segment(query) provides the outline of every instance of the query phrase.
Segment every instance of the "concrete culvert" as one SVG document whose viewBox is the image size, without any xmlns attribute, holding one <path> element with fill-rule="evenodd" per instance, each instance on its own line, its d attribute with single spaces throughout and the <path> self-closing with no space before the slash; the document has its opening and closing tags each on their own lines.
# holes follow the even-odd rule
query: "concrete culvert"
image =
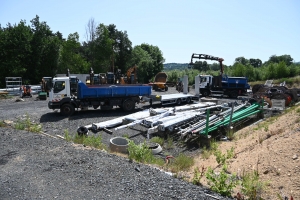
<svg viewBox="0 0 300 200">
<path fill-rule="evenodd" d="M 113 152 L 126 153 L 124 154 L 128 153 L 128 142 L 126 138 L 120 137 L 115 137 L 110 139 L 110 145 L 109 143 L 110 149 Z"/>
<path fill-rule="evenodd" d="M 157 154 L 161 152 L 162 150 L 162 148 L 160 144 L 156 143 L 149 143 L 147 144 L 149 148 L 150 150 L 151 148 L 152 154 Z"/>
</svg>

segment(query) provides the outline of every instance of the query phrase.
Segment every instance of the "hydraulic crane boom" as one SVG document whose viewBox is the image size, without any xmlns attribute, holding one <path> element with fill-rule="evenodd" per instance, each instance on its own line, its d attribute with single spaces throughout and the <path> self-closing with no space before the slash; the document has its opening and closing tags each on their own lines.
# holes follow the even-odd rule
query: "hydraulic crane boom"
<svg viewBox="0 0 300 200">
<path fill-rule="evenodd" d="M 193 53 L 191 59 L 190 65 L 193 65 L 194 64 L 193 61 L 194 58 L 200 59 L 211 60 L 215 60 L 219 62 L 220 64 L 220 71 L 222 76 L 223 74 L 223 67 L 222 63 L 224 60 L 223 58 L 215 57 L 210 55 L 202 54 L 197 54 Z"/>
</svg>

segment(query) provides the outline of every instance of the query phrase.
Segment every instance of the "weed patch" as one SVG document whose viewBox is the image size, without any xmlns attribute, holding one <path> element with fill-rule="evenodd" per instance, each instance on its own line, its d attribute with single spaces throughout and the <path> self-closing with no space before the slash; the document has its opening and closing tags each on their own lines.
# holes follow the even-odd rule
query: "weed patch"
<svg viewBox="0 0 300 200">
<path fill-rule="evenodd" d="M 166 149 L 170 149 L 174 148 L 173 138 L 170 136 L 168 136 L 166 143 Z"/>
<path fill-rule="evenodd" d="M 38 133 L 41 132 L 42 128 L 43 127 L 39 124 L 31 123 L 29 116 L 26 113 L 26 118 L 23 120 L 18 120 L 15 125 L 14 128 L 18 130 L 26 130 L 30 132 L 34 132 Z"/>
<path fill-rule="evenodd" d="M 65 140 L 69 142 L 72 141 L 72 138 L 69 133 L 68 129 L 65 129 L 64 132 L 64 136 Z"/>
<path fill-rule="evenodd" d="M 206 169 L 203 165 L 201 168 L 201 171 L 199 167 L 196 167 L 194 170 L 193 178 L 192 183 L 195 185 L 201 186 L 202 185 L 201 182 L 200 183 L 202 177 L 204 176 Z"/>
<path fill-rule="evenodd" d="M 216 192 L 224 196 L 226 196 L 230 197 L 233 190 L 237 185 L 238 184 L 238 180 L 237 180 L 235 175 L 231 175 L 227 173 L 227 167 L 225 163 L 222 167 L 221 171 L 218 174 L 216 173 L 209 167 L 205 175 L 209 182 L 207 183 L 209 184 L 211 189 Z"/>
<path fill-rule="evenodd" d="M 157 136 L 156 136 L 152 138 L 151 137 L 151 142 L 156 143 L 157 143 L 162 146 L 163 146 L 164 142 L 164 139 Z"/>
<path fill-rule="evenodd" d="M 218 145 L 215 139 L 212 139 L 210 142 L 209 148 L 208 150 L 206 146 L 205 145 L 202 149 L 202 154 L 201 154 L 203 159 L 207 159 L 218 149 Z"/>
<path fill-rule="evenodd" d="M 241 186 L 242 186 L 241 190 L 244 195 L 245 195 L 250 199 L 261 199 L 261 196 L 265 190 L 267 185 L 268 185 L 268 182 L 263 182 L 259 180 L 259 175 L 257 171 L 254 171 L 249 173 L 244 174 L 243 173 Z"/>
<path fill-rule="evenodd" d="M 227 159 L 233 158 L 234 154 L 234 148 L 232 147 L 231 149 L 227 150 L 227 153 L 223 154 L 222 153 L 220 150 L 216 150 L 214 153 L 215 157 L 216 155 L 216 160 L 219 165 L 224 165 Z"/>
<path fill-rule="evenodd" d="M 0 127 L 6 127 L 6 123 L 5 125 L 4 121 L 0 121 Z"/>
<path fill-rule="evenodd" d="M 88 136 L 80 135 L 76 134 L 73 140 L 74 143 L 81 144 L 99 149 L 106 149 L 105 145 L 102 142 L 102 137 L 100 135 L 96 136 Z M 72 138 L 70 137 L 68 132 L 66 130 L 65 134 L 65 138 L 67 141 L 67 137 L 69 141 L 72 141 Z"/>
<path fill-rule="evenodd" d="M 169 167 L 171 170 L 171 171 L 176 173 L 180 171 L 184 171 L 189 169 L 190 167 L 194 165 L 194 159 L 191 157 L 187 156 L 183 154 L 179 154 L 179 156 L 174 159 L 172 163 L 171 163 Z"/>
<path fill-rule="evenodd" d="M 138 162 L 145 163 L 151 163 L 153 160 L 153 155 L 151 149 L 149 149 L 149 148 L 145 142 L 138 145 L 135 144 L 132 140 L 128 140 L 128 145 L 129 159 L 134 160 Z"/>
</svg>

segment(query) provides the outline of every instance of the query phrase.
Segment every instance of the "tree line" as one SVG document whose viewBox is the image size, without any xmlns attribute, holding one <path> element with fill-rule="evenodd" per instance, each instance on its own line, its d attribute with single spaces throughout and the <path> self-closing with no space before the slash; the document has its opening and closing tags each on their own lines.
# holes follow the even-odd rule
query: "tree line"
<svg viewBox="0 0 300 200">
<path fill-rule="evenodd" d="M 29 26 L 23 19 L 19 23 L 13 25 L 9 23 L 4 27 L 0 26 L 0 88 L 5 87 L 5 77 L 22 77 L 24 84 L 38 84 L 44 76 L 48 76 L 52 77 L 56 74 L 64 74 L 69 69 L 71 73 L 77 74 L 87 74 L 92 67 L 95 73 L 115 72 L 119 69 L 124 75 L 131 66 L 138 65 L 138 82 L 143 83 L 148 83 L 159 71 L 167 71 L 170 81 L 177 81 L 177 77 L 181 77 L 185 74 L 191 76 L 190 82 L 194 81 L 194 75 L 200 74 L 209 74 L 216 75 L 220 69 L 219 63 L 208 64 L 206 61 L 197 61 L 191 69 L 187 64 L 177 64 L 175 63 L 163 64 L 165 60 L 162 52 L 159 47 L 144 43 L 133 47 L 128 35 L 126 31 L 121 31 L 113 24 L 107 25 L 101 24 L 97 24 L 93 18 L 89 20 L 86 26 L 86 41 L 79 43 L 79 35 L 77 32 L 69 34 L 66 39 L 59 31 L 53 32 L 46 22 L 40 20 L 38 15 L 31 20 Z M 279 56 L 273 55 L 264 64 L 260 59 L 254 58 L 247 59 L 243 57 L 236 58 L 232 66 L 224 66 L 224 73 L 230 76 L 246 76 L 251 81 L 282 78 L 296 76 L 300 74 L 300 63 L 293 63 L 293 58 L 289 55 L 283 55 Z"/>
<path fill-rule="evenodd" d="M 244 57 L 237 57 L 233 65 L 223 65 L 224 69 L 224 74 L 229 76 L 242 77 L 247 77 L 249 81 L 259 81 L 271 79 L 278 79 L 292 77 L 300 75 L 300 63 L 293 62 L 294 59 L 289 55 L 280 55 L 282 56 L 271 55 L 267 61 L 263 63 L 259 58 L 253 58 L 247 59 Z M 164 69 L 167 72 L 169 81 L 176 81 L 180 77 L 181 77 L 185 74 L 189 76 L 190 84 L 194 83 L 194 76 L 200 74 L 205 74 L 218 75 L 220 68 L 220 64 L 215 62 L 216 63 L 209 64 L 205 61 L 196 61 L 192 66 L 188 63 L 184 64 L 170 63 L 166 65 Z"/>
<path fill-rule="evenodd" d="M 114 24 L 107 25 L 101 24 L 97 24 L 93 18 L 89 20 L 86 26 L 86 41 L 79 43 L 79 35 L 77 32 L 69 34 L 67 38 L 63 38 L 63 35 L 59 31 L 53 32 L 46 22 L 40 20 L 38 15 L 30 21 L 31 25 L 27 25 L 26 21 L 22 20 L 17 24 L 13 25 L 9 23 L 4 27 L 0 26 L 0 69 L 2 73 L 0 73 L 0 88 L 5 87 L 5 77 L 22 77 L 23 84 L 36 84 L 40 82 L 43 77 L 48 76 L 52 77 L 56 74 L 66 73 L 68 68 L 73 74 L 88 74 L 91 67 L 97 73 L 115 72 L 119 69 L 124 75 L 130 67 L 137 65 L 139 74 L 138 79 L 139 82 L 147 82 L 157 73 L 163 70 L 164 57 L 160 49 L 156 46 L 145 43 L 132 47 L 132 44 L 126 31 L 119 31 Z"/>
</svg>

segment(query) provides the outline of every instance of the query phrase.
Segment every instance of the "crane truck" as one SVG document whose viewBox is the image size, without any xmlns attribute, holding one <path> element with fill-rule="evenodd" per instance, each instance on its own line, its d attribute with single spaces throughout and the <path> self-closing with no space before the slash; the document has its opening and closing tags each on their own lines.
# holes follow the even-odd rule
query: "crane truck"
<svg viewBox="0 0 300 200">
<path fill-rule="evenodd" d="M 249 86 L 247 77 L 227 77 L 229 76 L 223 74 L 223 66 L 222 62 L 225 60 L 222 58 L 216 57 L 204 54 L 194 54 L 196 53 L 192 54 L 190 65 L 194 65 L 193 60 L 193 59 L 198 58 L 196 59 L 214 60 L 219 62 L 220 64 L 220 75 L 218 76 L 206 75 L 199 75 L 200 77 L 200 81 L 199 88 L 201 95 L 205 97 L 208 96 L 221 96 L 226 95 L 230 97 L 231 98 L 236 98 L 241 95 L 246 95 L 247 93 L 247 89 L 250 89 L 250 84 Z"/>
<path fill-rule="evenodd" d="M 87 85 L 77 79 L 77 89 L 75 94 L 72 90 L 72 82 L 71 77 L 57 77 L 52 79 L 53 87 L 50 91 L 49 96 L 48 109 L 60 109 L 60 113 L 65 116 L 71 116 L 75 111 L 75 109 L 81 109 L 85 110 L 89 107 L 93 107 L 95 109 L 99 108 L 103 110 L 111 109 L 115 106 L 119 106 L 125 111 L 131 111 L 135 109 L 135 104 L 140 102 L 140 96 L 149 96 L 151 93 L 151 86 L 144 85 L 140 84 L 130 85 Z"/>
</svg>

